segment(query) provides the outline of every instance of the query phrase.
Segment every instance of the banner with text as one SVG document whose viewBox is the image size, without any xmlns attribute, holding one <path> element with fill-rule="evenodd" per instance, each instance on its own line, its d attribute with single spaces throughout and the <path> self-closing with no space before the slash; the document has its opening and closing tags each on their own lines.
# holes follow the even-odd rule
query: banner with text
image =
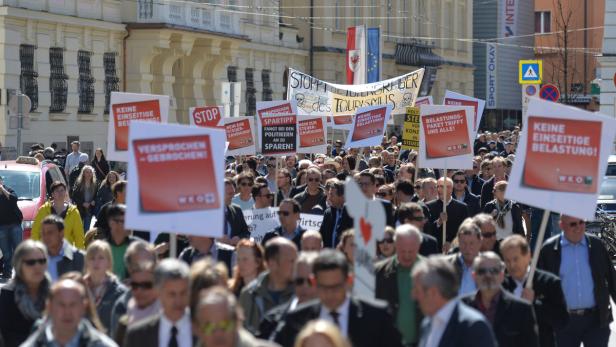
<svg viewBox="0 0 616 347">
<path fill-rule="evenodd" d="M 473 147 L 473 141 L 471 138 L 472 130 L 471 126 L 473 114 L 473 108 L 468 106 L 420 105 L 420 139 L 419 162 L 422 168 L 457 169 L 472 169 Z"/>
<path fill-rule="evenodd" d="M 420 69 L 401 76 L 386 80 L 368 84 L 348 85 L 334 84 L 323 81 L 301 72 L 290 68 L 287 87 L 287 100 L 297 101 L 297 115 L 329 116 L 354 115 L 359 108 L 367 106 L 388 104 L 392 106 L 392 114 L 405 114 L 407 106 L 414 106 L 415 102 L 423 77 L 424 69 Z"/>
<path fill-rule="evenodd" d="M 138 94 L 132 93 L 112 92 L 110 102 L 110 114 L 108 126 L 108 132 L 107 151 L 106 156 L 108 160 L 127 162 L 129 160 L 128 151 L 129 146 L 128 141 L 130 125 L 132 121 L 136 120 L 167 123 L 168 119 L 169 101 L 169 97 L 162 95 Z"/>
<path fill-rule="evenodd" d="M 172 232 L 203 236 L 222 237 L 222 217 L 224 204 L 222 200 L 223 188 L 225 133 L 222 129 L 207 128 L 137 121 L 132 123 L 129 135 L 129 142 L 130 159 L 128 163 L 131 184 L 127 188 L 126 227 L 130 229 Z"/>
<path fill-rule="evenodd" d="M 297 151 L 299 153 L 325 153 L 327 150 L 327 126 L 325 117 L 317 116 L 297 116 L 297 123 L 298 138 Z"/>
<path fill-rule="evenodd" d="M 458 93 L 447 90 L 446 91 L 443 103 L 444 105 L 453 106 L 472 106 L 474 111 L 471 125 L 473 130 L 473 134 L 472 135 L 474 139 L 479 128 L 485 106 L 485 101 L 477 98 L 475 98 Z"/>
<path fill-rule="evenodd" d="M 205 106 L 203 107 L 193 107 L 189 108 L 189 119 L 190 125 L 204 127 L 217 128 L 221 128 L 225 125 L 222 119 L 224 114 L 224 106 Z"/>
<path fill-rule="evenodd" d="M 255 138 L 254 117 L 226 117 L 228 118 L 223 118 L 226 135 L 226 139 L 228 143 L 228 147 L 226 153 L 227 156 L 245 155 L 255 155 L 256 151 Z"/>
<path fill-rule="evenodd" d="M 261 154 L 265 156 L 281 156 L 293 154 L 297 152 L 297 115 L 265 115 L 262 117 L 257 117 L 258 123 L 258 129 L 261 148 Z"/>
<path fill-rule="evenodd" d="M 405 149 L 419 151 L 419 133 L 420 115 L 418 107 L 408 107 L 405 115 L 402 138 L 402 149 Z"/>
<path fill-rule="evenodd" d="M 247 225 L 250 232 L 250 236 L 256 243 L 261 243 L 266 233 L 271 231 L 280 225 L 279 219 L 277 215 L 278 207 L 269 207 L 271 208 L 242 210 Z M 300 220 L 299 224 L 303 227 L 309 230 L 319 230 L 323 219 L 323 215 L 308 214 L 300 213 Z"/>
<path fill-rule="evenodd" d="M 418 97 L 415 103 L 415 107 L 419 107 L 421 105 L 434 105 L 432 96 L 424 96 L 422 97 Z"/>
<path fill-rule="evenodd" d="M 616 131 L 616 120 L 603 115 L 564 105 L 533 98 L 529 104 L 527 114 L 522 118 L 526 128 L 521 134 L 516 157 L 516 162 L 512 169 L 506 194 L 507 198 L 551 211 L 562 213 L 586 220 L 593 220 L 600 187 L 606 171 L 608 159 L 611 152 Z"/>
<path fill-rule="evenodd" d="M 392 110 L 392 105 L 379 105 L 377 106 L 371 106 L 363 107 L 357 110 L 357 114 L 353 118 L 353 124 L 346 143 L 345 148 L 356 148 L 372 146 L 379 146 L 382 142 L 384 131 Z"/>
</svg>

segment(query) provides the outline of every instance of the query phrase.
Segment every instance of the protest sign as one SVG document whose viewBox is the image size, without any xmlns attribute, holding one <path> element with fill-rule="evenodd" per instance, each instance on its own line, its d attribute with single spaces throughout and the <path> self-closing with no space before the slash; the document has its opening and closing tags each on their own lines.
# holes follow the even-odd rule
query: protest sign
<svg viewBox="0 0 616 347">
<path fill-rule="evenodd" d="M 616 120 L 577 108 L 532 98 L 529 103 L 528 111 L 523 117 L 524 130 L 521 134 L 515 162 L 509 180 L 506 197 L 513 200 L 540 208 L 573 216 L 578 218 L 590 220 L 594 219 L 595 210 L 601 182 L 606 171 L 608 158 L 616 132 Z"/>
<path fill-rule="evenodd" d="M 160 95 L 140 94 L 116 92 L 112 92 L 110 102 L 110 114 L 108 126 L 108 132 L 107 151 L 106 156 L 108 160 L 121 161 L 125 162 L 129 160 L 128 151 L 129 146 L 128 141 L 130 124 L 135 120 L 158 122 L 166 123 L 168 120 L 169 96 Z"/>
<path fill-rule="evenodd" d="M 193 107 L 189 108 L 189 119 L 190 125 L 193 125 L 203 127 L 207 127 L 218 128 L 223 127 L 224 106 L 206 106 L 204 107 Z"/>
<path fill-rule="evenodd" d="M 355 148 L 373 146 L 377 146 L 381 144 L 387 121 L 388 122 L 392 108 L 392 105 L 378 105 L 376 106 L 370 106 L 359 108 L 353 120 L 352 128 L 346 143 L 345 148 Z"/>
<path fill-rule="evenodd" d="M 419 149 L 419 125 L 420 115 L 418 107 L 407 107 L 407 112 L 405 116 L 403 129 L 402 140 L 402 149 L 408 149 L 418 151 Z"/>
<path fill-rule="evenodd" d="M 332 120 L 330 126 L 331 124 L 332 129 L 346 130 L 350 130 L 352 128 L 353 120 L 354 115 L 348 115 L 344 116 L 340 116 L 330 117 Z"/>
<path fill-rule="evenodd" d="M 434 105 L 432 96 L 425 96 L 423 97 L 417 97 L 417 99 L 415 103 L 415 107 L 419 107 L 421 105 Z"/>
<path fill-rule="evenodd" d="M 376 242 L 383 237 L 386 220 L 385 211 L 382 203 L 378 200 L 371 200 L 367 199 L 355 181 L 349 177 L 346 181 L 346 186 L 345 190 L 346 198 L 347 210 L 349 214 L 354 220 L 355 239 L 354 264 L 354 277 L 353 294 L 373 298 L 375 295 L 375 280 L 374 263 L 376 259 Z"/>
<path fill-rule="evenodd" d="M 276 114 L 297 114 L 297 105 L 295 101 L 283 100 L 278 100 L 276 101 L 261 101 L 257 102 L 256 108 L 257 114 L 260 119 L 267 114 L 271 115 Z"/>
<path fill-rule="evenodd" d="M 128 163 L 131 184 L 127 188 L 127 200 L 126 225 L 127 229 L 148 230 L 155 232 L 172 232 L 202 236 L 221 237 L 223 228 L 224 202 L 222 196 L 224 191 L 223 183 L 225 135 L 223 130 L 179 125 L 136 121 L 131 124 L 129 135 L 129 149 L 130 159 Z"/>
<path fill-rule="evenodd" d="M 327 150 L 327 128 L 324 117 L 316 116 L 297 116 L 297 123 L 298 138 L 297 151 L 299 153 L 325 153 Z"/>
<path fill-rule="evenodd" d="M 349 85 L 334 84 L 323 81 L 301 72 L 290 68 L 288 76 L 287 93 L 287 100 L 293 100 L 297 102 L 297 115 L 314 115 L 327 116 L 354 115 L 359 107 L 388 104 L 392 105 L 392 114 L 404 114 L 407 106 L 413 106 L 424 75 L 424 69 L 419 69 L 401 76 L 386 80 L 367 84 Z"/>
<path fill-rule="evenodd" d="M 277 215 L 278 207 L 269 207 L 271 208 L 242 210 L 247 225 L 250 232 L 250 236 L 256 243 L 261 243 L 266 233 L 271 231 L 280 225 L 279 219 Z M 323 217 L 322 215 L 308 214 L 301 213 L 300 218 L 299 225 L 308 230 L 319 230 L 322 223 Z"/>
<path fill-rule="evenodd" d="M 474 116 L 472 120 L 473 138 L 474 138 L 479 128 L 485 106 L 485 101 L 480 99 L 471 97 L 458 93 L 447 90 L 446 91 L 443 104 L 445 105 L 460 106 L 472 106 L 474 110 Z"/>
<path fill-rule="evenodd" d="M 297 147 L 297 117 L 294 115 L 265 115 L 261 118 L 257 117 L 258 123 L 258 129 L 261 148 L 261 154 L 265 155 L 276 156 L 295 154 Z"/>
<path fill-rule="evenodd" d="M 256 148 L 254 136 L 255 132 L 254 125 L 254 117 L 230 117 L 226 118 L 223 118 L 226 135 L 226 139 L 228 143 L 228 147 L 226 151 L 226 156 L 247 155 L 252 155 L 256 154 Z"/>
<path fill-rule="evenodd" d="M 420 139 L 419 162 L 422 168 L 438 168 L 445 169 L 449 168 L 462 169 L 471 169 L 472 165 L 473 149 L 471 135 L 473 134 L 471 126 L 473 111 L 472 107 L 465 106 L 420 105 Z"/>
</svg>

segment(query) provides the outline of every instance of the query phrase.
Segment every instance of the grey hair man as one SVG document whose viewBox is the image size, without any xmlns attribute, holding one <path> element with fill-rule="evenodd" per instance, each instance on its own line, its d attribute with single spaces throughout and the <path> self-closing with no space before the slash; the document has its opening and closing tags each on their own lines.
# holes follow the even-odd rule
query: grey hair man
<svg viewBox="0 0 616 347">
<path fill-rule="evenodd" d="M 166 347 L 167 346 L 188 347 L 193 346 L 192 326 L 188 308 L 189 300 L 189 284 L 190 270 L 187 264 L 177 259 L 168 258 L 158 264 L 154 272 L 154 285 L 158 291 L 161 308 L 160 313 L 129 328 L 124 341 L 124 346 L 134 346 L 141 345 Z"/>
</svg>

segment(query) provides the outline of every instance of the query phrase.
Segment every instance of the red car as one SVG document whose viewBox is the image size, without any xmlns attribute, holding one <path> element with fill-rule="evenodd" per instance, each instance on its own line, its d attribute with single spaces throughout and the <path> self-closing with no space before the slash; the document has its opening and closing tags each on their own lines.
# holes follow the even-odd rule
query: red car
<svg viewBox="0 0 616 347">
<path fill-rule="evenodd" d="M 0 161 L 0 174 L 3 178 L 6 186 L 14 190 L 18 197 L 18 205 L 23 215 L 23 219 L 22 226 L 24 231 L 23 235 L 24 239 L 29 238 L 31 231 L 33 221 L 40 206 L 46 201 L 47 197 L 48 187 L 55 181 L 61 181 L 67 183 L 60 168 L 52 162 L 48 161 L 40 162 L 36 159 L 31 157 L 19 157 L 14 161 Z"/>
</svg>

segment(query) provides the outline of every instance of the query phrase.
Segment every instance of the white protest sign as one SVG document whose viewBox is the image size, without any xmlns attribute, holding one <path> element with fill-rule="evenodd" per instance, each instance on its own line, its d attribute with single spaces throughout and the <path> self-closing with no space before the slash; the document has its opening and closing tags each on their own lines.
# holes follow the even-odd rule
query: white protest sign
<svg viewBox="0 0 616 347">
<path fill-rule="evenodd" d="M 375 295 L 375 281 L 374 262 L 376 259 L 376 241 L 383 237 L 386 221 L 385 210 L 382 204 L 379 200 L 371 200 L 367 199 L 355 181 L 349 177 L 346 181 L 346 186 L 345 190 L 346 198 L 347 210 L 350 216 L 354 219 L 355 241 L 356 245 L 354 255 L 354 277 L 353 294 L 373 298 Z"/>
<path fill-rule="evenodd" d="M 421 168 L 462 169 L 471 169 L 473 156 L 472 127 L 473 108 L 468 106 L 420 105 L 420 124 L 419 131 L 420 137 L 419 164 Z"/>
<path fill-rule="evenodd" d="M 325 153 L 327 150 L 327 126 L 325 117 L 315 116 L 297 116 L 297 153 Z"/>
<path fill-rule="evenodd" d="M 126 229 L 149 230 L 155 232 L 170 232 L 203 236 L 222 237 L 224 212 L 223 185 L 225 137 L 224 130 L 171 124 L 135 121 L 131 125 L 129 136 L 129 155 L 128 170 L 130 183 L 127 188 Z"/>
<path fill-rule="evenodd" d="M 256 154 L 254 117 L 229 117 L 227 118 L 223 118 L 224 126 L 228 143 L 228 147 L 226 153 L 227 156 L 246 155 L 252 155 Z"/>
<path fill-rule="evenodd" d="M 370 106 L 359 108 L 356 115 L 353 118 L 353 124 L 345 145 L 345 148 L 356 148 L 372 146 L 376 146 L 381 145 L 386 125 L 390 117 L 392 106 L 390 105 L 379 105 L 375 106 Z"/>
<path fill-rule="evenodd" d="M 589 112 L 578 108 L 533 98 L 529 102 L 528 111 L 523 117 L 524 128 L 519 141 L 515 162 L 512 169 L 506 193 L 506 198 L 540 208 L 565 214 L 582 219 L 593 220 L 601 183 L 606 171 L 608 159 L 616 133 L 616 120 L 597 113 Z"/>
<path fill-rule="evenodd" d="M 108 127 L 108 132 L 107 151 L 106 156 L 108 160 L 127 162 L 129 160 L 128 147 L 129 149 L 128 141 L 130 125 L 135 120 L 167 123 L 168 119 L 169 103 L 169 97 L 164 95 L 139 94 L 118 92 L 112 92 L 110 102 L 110 113 Z"/>
<path fill-rule="evenodd" d="M 250 232 L 250 237 L 260 244 L 266 234 L 280 225 L 279 219 L 277 215 L 278 207 L 269 207 L 271 208 L 244 210 L 242 211 L 247 225 Z M 308 230 L 319 230 L 323 220 L 323 216 L 321 215 L 309 214 L 301 213 L 299 224 Z"/>
<path fill-rule="evenodd" d="M 473 115 L 472 121 L 473 139 L 479 128 L 486 102 L 483 100 L 465 95 L 447 90 L 446 91 L 443 103 L 444 105 L 457 106 L 472 106 L 474 110 Z"/>
<path fill-rule="evenodd" d="M 419 69 L 401 76 L 382 81 L 367 84 L 349 85 L 336 84 L 323 81 L 304 73 L 290 68 L 288 76 L 287 93 L 287 99 L 297 101 L 297 115 L 343 116 L 354 115 L 359 107 L 392 104 L 392 114 L 405 114 L 406 107 L 414 106 L 417 95 L 423 79 L 424 69 Z"/>
</svg>

